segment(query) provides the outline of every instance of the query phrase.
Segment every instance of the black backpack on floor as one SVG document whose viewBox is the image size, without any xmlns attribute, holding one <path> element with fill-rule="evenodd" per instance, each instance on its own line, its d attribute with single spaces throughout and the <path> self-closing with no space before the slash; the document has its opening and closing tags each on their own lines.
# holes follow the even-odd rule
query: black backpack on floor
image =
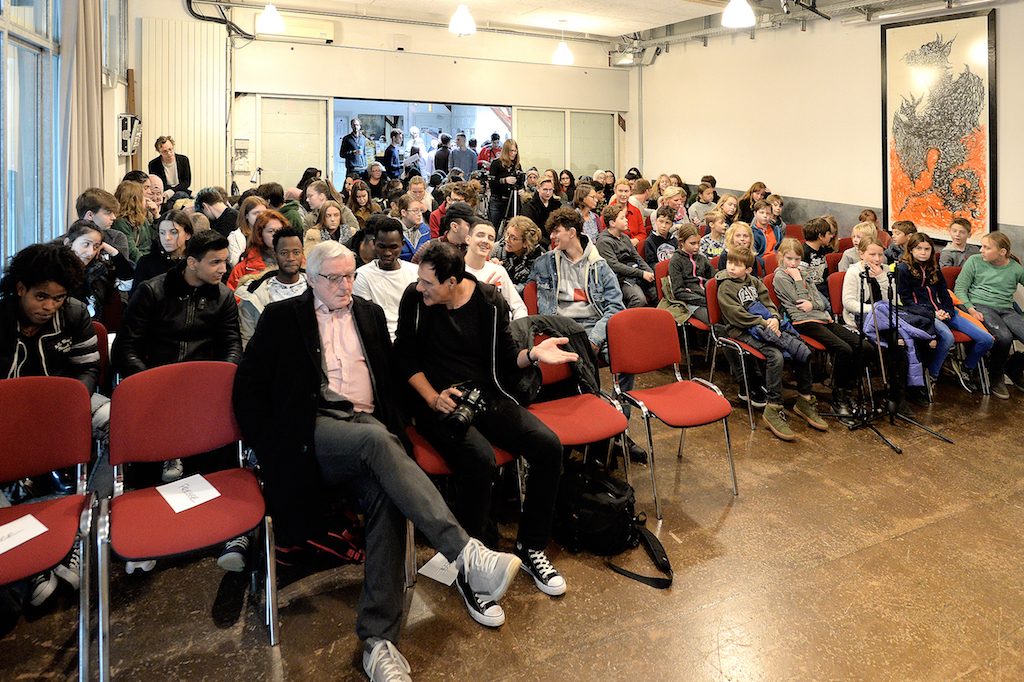
<svg viewBox="0 0 1024 682">
<path fill-rule="evenodd" d="M 654 563 L 668 577 L 650 577 L 637 574 L 606 561 L 610 568 L 620 574 L 659 589 L 668 588 L 672 583 L 672 569 L 663 545 L 645 526 L 646 514 L 635 512 L 635 497 L 633 489 L 628 483 L 611 477 L 602 468 L 577 464 L 569 466 L 562 477 L 556 505 L 554 531 L 556 539 L 571 552 L 587 551 L 600 556 L 613 556 L 642 544 Z"/>
</svg>

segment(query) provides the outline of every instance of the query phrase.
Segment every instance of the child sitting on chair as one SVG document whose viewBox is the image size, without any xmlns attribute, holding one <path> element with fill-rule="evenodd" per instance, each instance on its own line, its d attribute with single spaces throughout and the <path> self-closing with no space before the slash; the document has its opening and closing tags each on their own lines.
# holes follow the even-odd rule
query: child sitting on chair
<svg viewBox="0 0 1024 682">
<path fill-rule="evenodd" d="M 863 237 L 868 236 L 880 242 L 878 238 L 878 231 L 875 225 L 870 222 L 866 221 L 857 224 L 853 229 L 851 237 L 853 246 L 844 251 L 841 259 L 838 264 L 837 272 L 845 272 L 854 264 L 860 262 L 860 254 L 858 247 L 860 242 Z M 886 263 L 884 254 L 882 264 Z"/>
<path fill-rule="evenodd" d="M 671 284 L 672 303 L 681 303 L 686 305 L 688 315 L 692 315 L 705 324 L 709 323 L 705 290 L 706 282 L 716 274 L 707 258 L 700 251 L 700 238 L 696 227 L 686 223 L 676 232 L 680 247 L 672 256 L 669 265 L 669 277 Z"/>
<path fill-rule="evenodd" d="M 866 359 L 859 335 L 833 320 L 829 302 L 805 275 L 804 246 L 796 239 L 788 238 L 783 240 L 779 250 L 781 261 L 774 278 L 773 285 L 780 304 L 799 334 L 812 338 L 822 344 L 828 353 L 835 355 L 834 361 L 835 373 L 831 407 L 836 414 L 845 416 L 851 413 L 850 392 L 863 371 Z"/>
<path fill-rule="evenodd" d="M 707 225 L 707 233 L 700 239 L 700 251 L 706 258 L 710 259 L 720 255 L 725 248 L 726 226 L 726 221 L 724 213 L 716 209 L 707 212 L 703 215 Z"/>
<path fill-rule="evenodd" d="M 942 250 L 939 257 L 939 267 L 962 267 L 965 261 L 971 256 L 980 253 L 980 248 L 976 245 L 968 244 L 967 240 L 971 233 L 971 224 L 966 218 L 955 218 L 949 226 L 949 230 L 951 241 Z"/>
<path fill-rule="evenodd" d="M 782 340 L 781 317 L 771 300 L 765 285 L 751 274 L 755 260 L 752 252 L 745 249 L 734 249 L 729 255 L 725 271 L 720 272 L 715 276 L 719 286 L 717 296 L 726 330 L 729 336 L 753 347 L 765 356 L 765 377 L 766 405 L 762 419 L 775 436 L 786 441 L 794 441 L 796 437 L 788 423 L 782 397 L 782 377 L 784 361 L 784 350 L 779 344 Z M 812 379 L 808 359 L 810 354 L 806 346 L 794 335 L 796 346 L 787 344 L 796 376 L 799 396 L 793 411 L 804 418 L 811 427 L 822 431 L 828 430 L 828 426 L 817 412 L 816 399 L 811 393 Z M 800 346 L 805 353 L 798 353 Z"/>
</svg>

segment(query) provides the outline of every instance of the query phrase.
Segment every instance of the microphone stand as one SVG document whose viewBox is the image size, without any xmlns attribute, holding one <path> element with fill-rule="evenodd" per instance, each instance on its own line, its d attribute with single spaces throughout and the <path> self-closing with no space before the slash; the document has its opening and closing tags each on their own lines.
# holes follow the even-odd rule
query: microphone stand
<svg viewBox="0 0 1024 682">
<path fill-rule="evenodd" d="M 902 454 L 902 449 L 880 431 L 874 422 L 886 416 L 885 411 L 875 409 L 874 400 L 869 386 L 866 392 L 864 377 L 857 384 L 857 398 L 850 416 L 845 422 L 849 430 L 868 429 L 897 454 Z M 859 300 L 860 308 L 857 316 L 858 352 L 863 354 L 867 336 L 865 330 L 865 302 L 867 297 L 871 296 L 873 305 L 875 301 L 868 280 L 869 274 L 868 270 L 865 266 L 859 276 Z M 879 363 L 885 395 L 890 395 L 890 388 L 881 346 L 880 339 L 875 345 L 879 358 Z M 874 312 L 872 304 L 872 317 Z"/>
</svg>

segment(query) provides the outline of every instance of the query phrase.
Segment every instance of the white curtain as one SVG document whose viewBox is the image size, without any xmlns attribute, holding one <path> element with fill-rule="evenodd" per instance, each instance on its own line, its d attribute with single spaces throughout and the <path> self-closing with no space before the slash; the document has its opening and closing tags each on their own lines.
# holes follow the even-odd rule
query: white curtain
<svg viewBox="0 0 1024 682">
<path fill-rule="evenodd" d="M 104 175 L 102 89 L 102 16 L 100 0 L 73 0 L 63 3 L 61 49 L 62 59 L 60 76 L 61 154 L 59 158 L 66 183 L 63 189 L 68 222 L 75 220 L 74 200 L 86 187 L 103 187 Z"/>
</svg>

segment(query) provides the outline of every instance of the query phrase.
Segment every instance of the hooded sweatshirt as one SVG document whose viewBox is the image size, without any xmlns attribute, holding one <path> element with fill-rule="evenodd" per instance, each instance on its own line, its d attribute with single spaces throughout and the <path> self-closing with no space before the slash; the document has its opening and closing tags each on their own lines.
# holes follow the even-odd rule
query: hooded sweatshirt
<svg viewBox="0 0 1024 682">
<path fill-rule="evenodd" d="M 714 271 L 706 257 L 701 253 L 691 255 L 680 249 L 673 254 L 669 266 L 669 275 L 672 286 L 673 298 L 691 305 L 702 307 L 707 306 L 705 290 L 707 280 L 714 276 Z"/>
<path fill-rule="evenodd" d="M 725 269 L 715 275 L 718 285 L 717 297 L 721 309 L 722 321 L 727 326 L 727 332 L 730 337 L 737 338 L 754 326 L 765 327 L 767 320 L 759 315 L 749 312 L 746 308 L 747 304 L 758 301 L 767 308 L 775 320 L 780 318 L 777 308 L 771 300 L 766 287 L 761 280 L 748 274 L 742 280 L 733 279 Z"/>
</svg>

